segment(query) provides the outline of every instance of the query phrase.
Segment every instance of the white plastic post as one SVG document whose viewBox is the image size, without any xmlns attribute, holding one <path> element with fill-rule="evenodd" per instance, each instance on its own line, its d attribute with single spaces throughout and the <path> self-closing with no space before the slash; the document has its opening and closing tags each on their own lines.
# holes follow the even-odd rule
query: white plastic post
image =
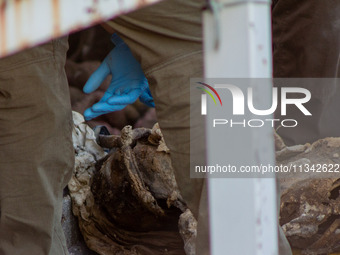
<svg viewBox="0 0 340 255">
<path fill-rule="evenodd" d="M 278 219 L 276 208 L 276 184 L 275 179 L 235 178 L 225 179 L 208 179 L 211 238 L 212 255 L 278 255 L 278 239 L 277 235 Z M 220 30 L 216 24 L 216 19 L 210 10 L 205 11 L 203 16 L 204 26 L 205 78 L 271 78 L 272 71 L 270 1 L 232 0 L 219 0 L 217 4 L 221 7 L 218 11 Z M 270 128 L 240 130 L 237 136 L 219 137 L 225 140 L 226 147 L 225 155 L 238 159 L 240 164 L 257 165 L 261 159 L 265 158 L 275 164 L 274 157 L 274 145 L 271 126 Z M 209 143 L 213 130 L 212 125 L 207 125 L 207 164 L 212 165 L 217 161 L 214 144 Z M 270 88 L 270 83 L 259 89 L 267 93 Z M 242 146 L 242 154 L 237 153 L 235 146 Z M 270 104 L 270 97 L 260 99 L 265 100 Z"/>
</svg>

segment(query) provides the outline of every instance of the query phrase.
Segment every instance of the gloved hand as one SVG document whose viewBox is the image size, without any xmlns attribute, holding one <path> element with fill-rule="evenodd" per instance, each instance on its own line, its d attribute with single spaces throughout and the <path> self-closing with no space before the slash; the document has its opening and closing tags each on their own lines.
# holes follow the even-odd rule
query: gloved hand
<svg viewBox="0 0 340 255">
<path fill-rule="evenodd" d="M 100 115 L 123 109 L 129 104 L 134 103 L 139 97 L 142 102 L 151 107 L 154 107 L 153 99 L 150 92 L 148 82 L 138 62 L 133 56 L 129 48 L 117 34 L 113 34 L 111 38 L 112 42 L 115 44 L 115 48 L 109 53 L 100 66 L 90 77 L 82 90 L 86 93 L 90 93 L 96 90 L 100 86 L 107 76 L 111 74 L 112 78 L 109 87 L 100 101 L 89 108 L 84 112 L 84 116 L 87 121 Z"/>
<path fill-rule="evenodd" d="M 146 87 L 148 88 L 144 90 L 139 98 L 141 102 L 145 104 L 150 107 L 155 107 L 153 98 L 150 91 L 149 87 Z"/>
</svg>

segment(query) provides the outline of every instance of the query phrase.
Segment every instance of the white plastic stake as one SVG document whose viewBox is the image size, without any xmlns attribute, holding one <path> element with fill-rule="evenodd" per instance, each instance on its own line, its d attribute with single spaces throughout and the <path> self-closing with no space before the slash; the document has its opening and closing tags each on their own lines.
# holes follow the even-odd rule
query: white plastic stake
<svg viewBox="0 0 340 255">
<path fill-rule="evenodd" d="M 257 179 L 253 178 L 225 178 L 221 179 L 209 179 L 208 181 L 212 255 L 278 255 L 278 239 L 277 235 L 278 221 L 276 202 L 276 183 L 274 178 Z M 205 11 L 203 16 L 204 26 L 205 78 L 270 78 L 272 73 L 270 9 L 270 1 L 255 1 L 219 0 L 215 10 L 218 18 L 209 10 Z M 251 129 L 241 129 L 237 136 L 231 136 L 219 137 L 225 140 L 225 155 L 237 159 L 240 164 L 253 165 L 258 164 L 259 160 L 265 158 L 275 164 L 274 157 L 274 145 L 271 127 L 248 131 Z M 216 149 L 209 139 L 212 135 L 213 129 L 211 125 L 207 125 L 207 165 L 213 165 L 218 159 Z M 271 89 L 269 83 L 259 89 L 267 92 Z M 242 148 L 242 155 L 235 150 L 235 146 Z M 270 104 L 271 97 L 260 99 L 265 100 Z"/>
</svg>

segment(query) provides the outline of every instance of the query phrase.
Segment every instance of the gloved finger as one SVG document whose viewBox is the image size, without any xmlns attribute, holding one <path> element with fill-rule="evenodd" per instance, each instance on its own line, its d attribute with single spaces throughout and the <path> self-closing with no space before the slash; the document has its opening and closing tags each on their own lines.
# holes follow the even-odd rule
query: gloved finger
<svg viewBox="0 0 340 255">
<path fill-rule="evenodd" d="M 85 110 L 84 115 L 85 120 L 87 120 L 87 121 L 97 117 L 111 112 L 112 111 L 97 112 L 93 111 L 93 109 L 91 108 L 89 108 Z"/>
<path fill-rule="evenodd" d="M 89 120 L 98 116 L 99 116 L 97 111 L 95 114 L 92 109 L 92 108 L 95 102 L 96 103 L 101 102 L 105 102 L 111 95 L 109 93 L 105 93 L 100 99 L 99 101 L 97 100 L 91 104 L 91 107 L 85 110 L 84 115 L 85 119 L 88 120 Z"/>
<path fill-rule="evenodd" d="M 99 66 L 99 67 L 90 77 L 86 83 L 83 88 L 84 93 L 90 93 L 96 90 L 96 89 L 100 87 L 100 86 L 106 78 L 110 73 L 111 72 L 108 65 L 107 65 L 105 61 Z"/>
<path fill-rule="evenodd" d="M 95 112 L 105 111 L 106 112 L 110 112 L 114 105 L 110 104 L 109 101 L 109 100 L 114 97 L 118 97 L 118 98 L 122 97 L 121 95 L 117 95 L 110 93 L 112 92 L 106 91 L 108 92 L 105 92 L 102 98 L 101 98 L 99 102 L 98 102 L 92 106 L 92 110 Z M 123 103 L 122 103 L 120 104 L 116 104 L 119 105 L 128 105 Z M 114 109 L 113 111 L 115 111 Z"/>
<path fill-rule="evenodd" d="M 85 120 L 87 120 L 87 121 L 97 117 L 103 114 L 104 114 L 106 113 L 99 112 L 95 112 L 91 109 L 93 108 L 89 108 L 85 110 L 84 115 Z"/>
<path fill-rule="evenodd" d="M 113 96 L 111 92 L 110 91 L 106 91 L 99 101 L 98 101 L 90 107 L 92 107 L 96 105 L 100 105 L 108 107 L 110 107 L 110 106 L 107 101 L 109 98 Z M 95 111 L 100 111 L 98 107 L 98 110 L 95 106 L 95 108 L 91 108 Z M 102 109 L 101 107 L 100 109 Z"/>
<path fill-rule="evenodd" d="M 140 97 L 139 96 L 140 101 L 150 107 L 155 107 L 154 101 L 150 91 L 148 87 L 146 90 L 144 90 Z"/>
<path fill-rule="evenodd" d="M 112 95 L 112 93 L 111 93 L 107 91 L 108 92 L 105 92 L 101 99 L 96 103 L 99 103 L 106 102 Z"/>
<path fill-rule="evenodd" d="M 128 105 L 126 104 L 113 105 L 106 103 L 108 102 L 99 102 L 97 103 L 91 107 L 92 111 L 95 112 L 109 113 L 115 111 L 120 110 L 126 107 Z"/>
<path fill-rule="evenodd" d="M 111 105 L 125 105 L 134 103 L 137 100 L 141 93 L 141 90 L 139 89 L 134 89 L 125 94 L 117 95 L 113 95 L 106 101 Z"/>
<path fill-rule="evenodd" d="M 116 46 L 120 46 L 125 44 L 125 42 L 119 37 L 117 33 L 114 33 L 113 35 L 112 33 L 111 40 L 115 45 Z"/>
<path fill-rule="evenodd" d="M 137 89 L 141 91 L 143 90 L 144 83 L 145 82 L 139 79 L 137 80 L 132 80 L 116 79 L 111 82 L 108 90 L 107 91 L 113 94 L 117 95 L 121 95 L 130 93 L 130 91 Z"/>
<path fill-rule="evenodd" d="M 103 112 L 107 113 L 115 111 L 120 110 L 126 107 L 129 104 L 115 104 L 113 105 L 106 102 L 99 102 L 92 106 L 92 111 L 95 112 Z"/>
<path fill-rule="evenodd" d="M 93 106 L 99 103 L 104 103 L 111 95 L 111 94 L 106 92 L 96 104 L 94 104 L 84 112 L 84 116 L 86 120 L 89 120 L 96 117 L 106 113 L 111 112 L 108 109 L 100 111 L 95 111 L 93 110 Z M 107 105 L 107 107 L 110 107 L 110 105 Z"/>
<path fill-rule="evenodd" d="M 141 102 L 150 107 L 154 108 L 155 106 L 153 99 L 153 98 L 146 100 L 144 99 L 146 98 L 140 98 L 142 97 L 139 98 Z"/>
<path fill-rule="evenodd" d="M 86 109 L 84 113 L 85 120 L 90 120 L 97 117 L 101 115 L 107 114 L 112 112 L 121 110 L 127 106 L 128 105 L 110 105 L 103 103 L 100 104 L 102 105 L 96 105 L 96 107 L 97 111 L 94 110 L 93 107 Z"/>
</svg>

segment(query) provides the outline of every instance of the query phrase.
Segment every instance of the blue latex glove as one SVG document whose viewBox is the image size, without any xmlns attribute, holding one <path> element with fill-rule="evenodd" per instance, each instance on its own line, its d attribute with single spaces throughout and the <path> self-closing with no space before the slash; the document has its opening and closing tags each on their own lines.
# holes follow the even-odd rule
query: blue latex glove
<svg viewBox="0 0 340 255">
<path fill-rule="evenodd" d="M 111 74 L 112 78 L 109 87 L 100 101 L 89 108 L 84 113 L 85 120 L 88 120 L 104 114 L 120 110 L 133 103 L 140 97 L 141 101 L 151 107 L 154 107 L 153 99 L 150 92 L 148 82 L 139 63 L 133 56 L 129 48 L 117 34 L 113 34 L 111 38 L 112 42 L 115 44 L 115 48 L 109 53 L 100 66 L 90 77 L 82 90 L 86 93 L 90 93 L 96 90 L 100 86 L 107 76 Z"/>
<path fill-rule="evenodd" d="M 143 91 L 140 97 L 139 96 L 140 101 L 150 107 L 155 107 L 153 98 L 150 91 L 149 87 L 147 87 L 147 89 Z"/>
</svg>

